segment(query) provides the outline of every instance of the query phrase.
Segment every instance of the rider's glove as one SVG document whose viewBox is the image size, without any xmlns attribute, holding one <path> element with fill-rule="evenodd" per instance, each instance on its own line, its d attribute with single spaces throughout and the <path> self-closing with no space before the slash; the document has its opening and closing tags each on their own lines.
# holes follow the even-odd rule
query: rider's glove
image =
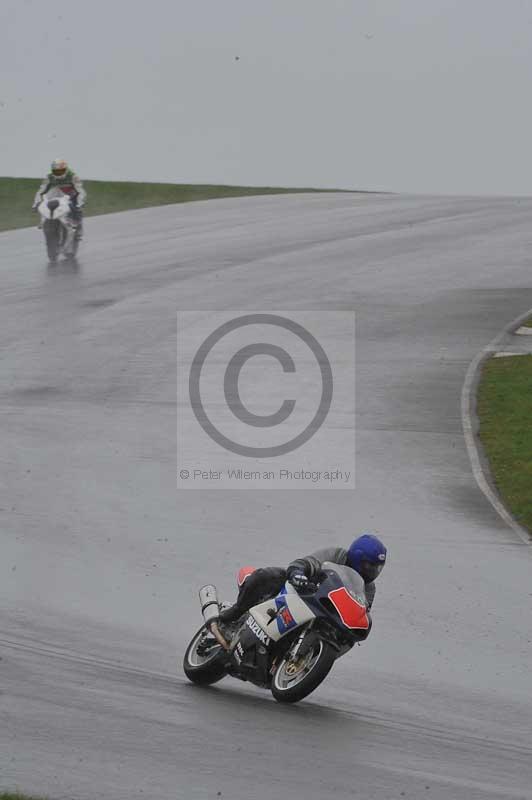
<svg viewBox="0 0 532 800">
<path fill-rule="evenodd" d="M 289 577 L 289 581 L 296 589 L 301 590 L 307 588 L 309 583 L 307 576 L 302 573 L 294 573 Z"/>
</svg>

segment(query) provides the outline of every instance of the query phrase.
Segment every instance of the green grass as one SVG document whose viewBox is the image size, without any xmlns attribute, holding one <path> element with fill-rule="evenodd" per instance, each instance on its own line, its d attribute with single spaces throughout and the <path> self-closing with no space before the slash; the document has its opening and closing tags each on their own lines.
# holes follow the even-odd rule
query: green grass
<svg viewBox="0 0 532 800">
<path fill-rule="evenodd" d="M 532 354 L 488 360 L 484 367 L 478 391 L 478 411 L 480 422 L 480 437 L 489 461 L 494 482 L 505 504 L 518 522 L 532 533 Z"/>
<path fill-rule="evenodd" d="M 526 320 L 526 321 L 522 323 L 522 326 L 527 327 L 532 327 L 532 315 L 531 317 Z"/>
<path fill-rule="evenodd" d="M 258 187 L 188 184 L 171 184 L 128 182 L 118 182 L 87 180 L 83 182 L 87 192 L 88 198 L 84 213 L 89 216 L 160 205 L 218 198 L 275 194 L 334 191 L 303 188 Z M 34 197 L 42 179 L 0 177 L 0 231 L 36 225 L 36 215 L 30 210 Z"/>
<path fill-rule="evenodd" d="M 43 798 L 37 798 L 33 796 L 29 796 L 21 793 L 15 792 L 0 792 L 0 800 L 43 800 Z"/>
</svg>

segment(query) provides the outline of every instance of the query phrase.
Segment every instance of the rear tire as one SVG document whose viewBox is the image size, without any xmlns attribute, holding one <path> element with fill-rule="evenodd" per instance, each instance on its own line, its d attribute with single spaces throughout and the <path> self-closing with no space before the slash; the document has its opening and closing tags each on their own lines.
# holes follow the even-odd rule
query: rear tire
<svg viewBox="0 0 532 800">
<path fill-rule="evenodd" d="M 190 642 L 185 653 L 183 661 L 183 669 L 187 678 L 192 682 L 198 685 L 210 685 L 220 680 L 226 676 L 225 664 L 226 654 L 225 650 L 219 645 L 214 645 L 206 656 L 202 656 L 197 653 L 197 647 L 201 644 L 202 640 L 207 634 L 205 626 L 202 626 Z"/>
<path fill-rule="evenodd" d="M 317 634 L 309 634 L 312 638 L 312 642 L 303 642 L 308 648 L 306 654 L 295 663 L 291 661 L 289 652 L 279 664 L 273 677 L 271 691 L 274 698 L 281 703 L 295 703 L 307 696 L 319 686 L 331 669 L 336 658 L 337 652 L 331 645 L 324 641 Z"/>
</svg>

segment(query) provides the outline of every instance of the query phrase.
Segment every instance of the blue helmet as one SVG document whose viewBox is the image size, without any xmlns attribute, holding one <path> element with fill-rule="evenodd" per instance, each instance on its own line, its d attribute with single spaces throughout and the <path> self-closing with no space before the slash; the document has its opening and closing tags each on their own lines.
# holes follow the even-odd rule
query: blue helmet
<svg viewBox="0 0 532 800">
<path fill-rule="evenodd" d="M 353 541 L 347 552 L 347 565 L 354 569 L 367 582 L 375 580 L 382 570 L 386 561 L 387 550 L 383 543 L 373 534 L 365 533 Z"/>
</svg>

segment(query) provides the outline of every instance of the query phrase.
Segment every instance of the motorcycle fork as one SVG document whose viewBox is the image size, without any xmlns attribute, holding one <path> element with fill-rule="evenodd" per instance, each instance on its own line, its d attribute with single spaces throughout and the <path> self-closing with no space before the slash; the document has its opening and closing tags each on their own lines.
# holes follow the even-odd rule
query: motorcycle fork
<svg viewBox="0 0 532 800">
<path fill-rule="evenodd" d="M 270 670 L 270 674 L 274 674 L 277 667 L 279 658 L 285 658 L 291 661 L 296 661 L 298 655 L 304 640 L 307 634 L 314 624 L 314 620 L 312 620 L 302 627 L 300 634 L 293 645 L 286 651 L 284 656 L 276 656 L 273 661 Z"/>
<path fill-rule="evenodd" d="M 304 640 L 307 634 L 311 628 L 313 624 L 314 620 L 310 620 L 303 628 L 294 646 L 289 650 L 290 660 L 295 661 L 296 660 Z"/>
</svg>

